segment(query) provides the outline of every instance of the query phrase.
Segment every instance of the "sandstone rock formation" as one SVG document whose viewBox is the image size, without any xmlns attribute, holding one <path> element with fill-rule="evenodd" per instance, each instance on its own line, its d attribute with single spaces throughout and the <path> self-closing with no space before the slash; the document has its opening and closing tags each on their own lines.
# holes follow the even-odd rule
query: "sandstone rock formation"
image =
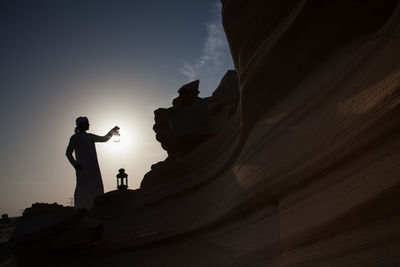
<svg viewBox="0 0 400 267">
<path fill-rule="evenodd" d="M 18 218 L 12 235 L 10 240 L 6 245 L 6 250 L 12 252 L 18 259 L 19 266 L 39 266 L 42 258 L 51 253 L 81 248 L 100 239 L 103 231 L 103 224 L 99 220 L 86 216 L 86 210 L 82 209 L 75 209 L 71 207 L 64 207 L 56 203 L 52 204 L 42 203 L 34 203 L 32 207 L 25 210 L 22 217 Z M 4 250 L 0 251 L 4 254 Z"/>
<path fill-rule="evenodd" d="M 208 118 L 207 107 L 202 98 L 198 97 L 199 79 L 183 86 L 178 90 L 179 96 L 173 100 L 173 107 L 166 109 L 162 108 L 158 109 L 154 112 L 155 118 L 155 123 L 153 128 L 156 133 L 156 138 L 161 144 L 163 148 L 167 151 L 169 159 L 178 157 L 188 153 L 194 149 L 199 144 L 208 138 L 207 134 L 202 133 L 202 130 L 207 122 Z"/>
<path fill-rule="evenodd" d="M 218 87 L 213 93 L 211 97 L 203 98 L 198 97 L 199 91 L 199 80 L 194 81 L 183 86 L 178 90 L 179 96 L 172 101 L 172 107 L 168 108 L 160 108 L 155 111 L 155 122 L 153 129 L 156 133 L 156 138 L 161 144 L 162 148 L 168 152 L 168 156 L 166 160 L 153 165 L 150 172 L 145 175 L 141 183 L 141 188 L 150 187 L 160 183 L 162 179 L 156 171 L 157 167 L 166 164 L 170 164 L 170 161 L 184 156 L 191 152 L 202 143 L 214 136 L 224 128 L 237 109 L 239 101 L 239 92 L 237 71 L 233 70 L 229 70 L 222 79 Z"/>
<path fill-rule="evenodd" d="M 102 196 L 88 215 L 104 222 L 104 232 L 99 242 L 79 251 L 67 251 L 42 258 L 41 266 L 85 266 L 89 263 L 96 266 L 394 266 L 400 266 L 400 218 L 399 214 L 400 192 L 400 4 L 398 0 L 330 1 L 311 0 L 291 1 L 269 0 L 223 0 L 223 21 L 240 83 L 240 107 L 226 122 L 217 134 L 186 154 L 160 165 L 151 172 L 152 186 L 122 193 L 114 192 Z"/>
<path fill-rule="evenodd" d="M 228 119 L 217 114 L 226 106 L 233 110 L 236 109 L 239 99 L 238 79 L 236 71 L 232 70 L 226 73 L 220 84 L 211 97 L 203 98 L 198 97 L 199 91 L 199 80 L 194 81 L 183 86 L 178 90 L 179 96 L 172 101 L 172 107 L 168 108 L 159 108 L 154 112 L 155 118 L 155 123 L 153 128 L 156 133 L 156 138 L 161 144 L 168 154 L 168 160 L 174 159 L 189 153 L 195 149 L 200 144 L 216 134 Z M 220 118 L 217 123 L 213 122 L 216 118 Z"/>
</svg>

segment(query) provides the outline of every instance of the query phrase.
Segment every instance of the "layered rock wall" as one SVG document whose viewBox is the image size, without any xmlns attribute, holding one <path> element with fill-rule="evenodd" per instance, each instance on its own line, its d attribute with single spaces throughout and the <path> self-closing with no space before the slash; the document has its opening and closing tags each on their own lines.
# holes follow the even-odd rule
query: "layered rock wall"
<svg viewBox="0 0 400 267">
<path fill-rule="evenodd" d="M 399 157 L 400 139 L 400 116 L 399 12 L 398 1 L 252 1 L 225 1 L 223 10 L 224 24 L 234 60 L 240 76 L 242 137 L 243 147 L 233 166 L 233 171 L 238 182 L 247 192 L 251 192 L 253 201 L 265 208 L 275 203 L 277 219 L 271 216 L 271 220 L 277 220 L 279 236 L 276 240 L 276 248 L 280 247 L 279 253 L 272 257 L 263 258 L 263 253 L 257 253 L 261 264 L 292 266 L 312 265 L 325 266 L 397 266 L 400 260 L 395 251 L 399 249 L 399 214 L 396 207 L 400 201 L 399 195 L 400 173 Z"/>
</svg>

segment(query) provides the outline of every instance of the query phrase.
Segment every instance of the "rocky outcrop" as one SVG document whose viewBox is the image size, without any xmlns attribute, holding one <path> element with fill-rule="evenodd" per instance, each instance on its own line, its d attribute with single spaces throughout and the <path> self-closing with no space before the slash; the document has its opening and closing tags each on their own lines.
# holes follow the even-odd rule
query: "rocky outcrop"
<svg viewBox="0 0 400 267">
<path fill-rule="evenodd" d="M 156 133 L 156 138 L 161 144 L 162 148 L 166 150 L 168 154 L 168 160 L 174 159 L 190 153 L 199 145 L 216 134 L 229 118 L 224 117 L 218 120 L 218 124 L 214 122 L 217 117 L 221 118 L 219 113 L 225 106 L 229 106 L 232 114 L 237 106 L 239 99 L 238 79 L 236 71 L 232 70 L 226 73 L 220 84 L 211 97 L 205 98 L 198 97 L 199 91 L 199 80 L 194 81 L 183 86 L 178 90 L 179 96 L 172 101 L 172 107 L 168 108 L 159 108 L 154 112 L 155 118 L 155 122 L 153 129 Z"/>
<path fill-rule="evenodd" d="M 22 217 L 18 218 L 11 239 L 6 245 L 7 251 L 12 251 L 17 258 L 19 266 L 39 266 L 41 258 L 45 257 L 53 253 L 84 247 L 100 239 L 103 231 L 103 224 L 99 220 L 86 216 L 86 210 L 82 209 L 75 209 L 71 207 L 64 207 L 56 203 L 52 204 L 42 203 L 35 203 L 29 208 L 25 209 Z"/>
<path fill-rule="evenodd" d="M 153 165 L 150 172 L 145 175 L 141 183 L 141 188 L 147 188 L 152 187 L 164 182 L 162 178 L 158 173 L 157 168 L 166 164 L 171 164 L 171 160 L 175 160 L 188 154 L 201 144 L 214 136 L 223 129 L 236 112 L 239 101 L 238 73 L 234 70 L 229 70 L 224 76 L 216 90 L 213 93 L 211 97 L 203 98 L 198 97 L 199 91 L 199 81 L 194 81 L 183 86 L 178 90 L 179 96 L 172 101 L 173 106 L 167 109 L 163 108 L 158 109 L 154 112 L 155 116 L 155 123 L 153 128 L 156 133 L 156 139 L 160 142 L 162 147 L 168 152 L 168 158 L 164 161 Z"/>
<path fill-rule="evenodd" d="M 163 108 L 158 109 L 154 112 L 155 118 L 155 123 L 153 128 L 156 133 L 156 138 L 161 144 L 163 148 L 167 151 L 169 160 L 186 154 L 192 151 L 197 146 L 209 138 L 214 133 L 208 133 L 203 130 L 208 120 L 208 116 L 207 105 L 203 99 L 198 96 L 199 81 L 198 80 L 182 86 L 178 91 L 179 96 L 173 100 L 173 106 L 167 109 Z"/>
</svg>

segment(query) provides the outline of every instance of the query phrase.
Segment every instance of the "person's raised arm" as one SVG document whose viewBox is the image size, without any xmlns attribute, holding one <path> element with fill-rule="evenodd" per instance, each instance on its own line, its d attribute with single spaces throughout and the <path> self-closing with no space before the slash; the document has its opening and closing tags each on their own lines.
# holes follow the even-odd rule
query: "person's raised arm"
<svg viewBox="0 0 400 267">
<path fill-rule="evenodd" d="M 91 135 L 93 139 L 94 142 L 107 142 L 113 135 L 117 135 L 119 134 L 118 131 L 120 128 L 117 126 L 116 126 L 108 132 L 105 136 L 100 136 L 92 134 Z"/>
<path fill-rule="evenodd" d="M 77 171 L 81 169 L 81 167 L 78 162 L 77 162 L 73 156 L 74 147 L 72 143 L 72 142 L 71 138 L 70 141 L 67 147 L 66 152 L 66 156 L 69 161 L 71 164 Z"/>
</svg>

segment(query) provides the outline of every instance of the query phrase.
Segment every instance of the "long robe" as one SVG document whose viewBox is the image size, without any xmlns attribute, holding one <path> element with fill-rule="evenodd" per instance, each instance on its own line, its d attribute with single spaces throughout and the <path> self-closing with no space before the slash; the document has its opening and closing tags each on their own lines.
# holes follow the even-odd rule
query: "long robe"
<svg viewBox="0 0 400 267">
<path fill-rule="evenodd" d="M 92 208 L 94 200 L 96 197 L 104 193 L 103 183 L 96 153 L 95 142 L 105 142 L 109 140 L 112 135 L 100 136 L 85 132 L 81 132 L 73 135 L 70 139 L 70 141 L 66 151 L 66 155 L 71 164 L 75 166 L 78 162 L 81 167 L 81 170 L 76 171 L 76 187 L 74 195 L 74 205 L 77 209 L 82 207 L 88 209 Z M 71 155 L 75 151 L 75 158 Z"/>
</svg>

